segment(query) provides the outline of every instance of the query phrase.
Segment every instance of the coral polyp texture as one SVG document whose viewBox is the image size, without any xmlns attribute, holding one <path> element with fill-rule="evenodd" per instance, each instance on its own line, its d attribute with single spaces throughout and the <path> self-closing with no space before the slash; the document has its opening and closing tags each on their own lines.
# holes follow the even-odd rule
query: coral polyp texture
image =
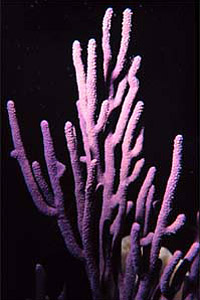
<svg viewBox="0 0 200 300">
<path fill-rule="evenodd" d="M 105 300 L 190 299 L 198 299 L 197 283 L 199 260 L 198 256 L 200 247 L 198 240 L 194 242 L 186 253 L 177 248 L 172 254 L 163 247 L 163 241 L 172 236 L 176 240 L 176 235 L 186 223 L 186 216 L 182 213 L 172 218 L 172 210 L 176 207 L 175 198 L 176 190 L 181 174 L 183 139 L 182 135 L 177 135 L 174 139 L 171 167 L 160 207 L 155 196 L 155 183 L 156 169 L 153 165 L 145 172 L 144 168 L 145 160 L 142 156 L 143 151 L 144 129 L 141 120 L 145 104 L 141 101 L 136 102 L 136 96 L 139 86 L 139 81 L 136 75 L 140 65 L 141 57 L 137 56 L 130 58 L 128 52 L 131 33 L 132 13 L 130 9 L 124 10 L 121 33 L 121 40 L 117 57 L 113 57 L 110 40 L 111 24 L 113 11 L 110 7 L 104 15 L 102 29 L 102 49 L 103 57 L 102 68 L 104 92 L 105 98 L 100 100 L 97 91 L 98 84 L 96 42 L 93 38 L 89 40 L 87 51 L 87 68 L 83 65 L 82 54 L 82 49 L 79 41 L 74 41 L 72 51 L 79 97 L 76 103 L 82 140 L 79 144 L 77 129 L 71 122 L 66 122 L 64 130 L 74 178 L 74 191 L 76 202 L 76 219 L 72 221 L 69 216 L 62 186 L 61 179 L 67 170 L 66 165 L 57 160 L 48 122 L 43 120 L 41 124 L 45 158 L 49 180 L 44 176 L 39 162 L 35 161 L 31 164 L 27 157 L 21 137 L 14 102 L 10 100 L 7 106 L 14 147 L 11 156 L 17 159 L 30 194 L 38 210 L 45 215 L 56 218 L 67 249 L 72 255 L 84 263 L 89 282 L 93 300 Z M 138 178 L 142 180 L 139 191 L 132 200 L 130 191 L 138 184 Z M 166 261 L 163 253 L 169 253 Z"/>
</svg>

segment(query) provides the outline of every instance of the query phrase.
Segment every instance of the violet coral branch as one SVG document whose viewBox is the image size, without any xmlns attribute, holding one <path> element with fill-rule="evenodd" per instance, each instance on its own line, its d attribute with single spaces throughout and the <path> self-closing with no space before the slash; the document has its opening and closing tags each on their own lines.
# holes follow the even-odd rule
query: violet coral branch
<svg viewBox="0 0 200 300">
<path fill-rule="evenodd" d="M 44 215 L 55 216 L 66 246 L 70 253 L 84 262 L 90 285 L 93 300 L 134 300 L 175 299 L 177 292 L 184 282 L 183 299 L 190 299 L 194 294 L 194 282 L 197 273 L 199 246 L 199 242 L 193 243 L 185 256 L 178 248 L 165 267 L 162 262 L 161 257 L 164 238 L 176 235 L 186 222 L 186 216 L 182 214 L 177 215 L 172 223 L 170 219 L 175 202 L 175 193 L 181 173 L 183 138 L 180 134 L 175 137 L 171 171 L 166 187 L 161 207 L 157 215 L 154 208 L 157 202 L 155 198 L 155 181 L 156 167 L 150 167 L 145 177 L 143 170 L 146 161 L 142 156 L 144 137 L 144 128 L 141 123 L 141 118 L 144 108 L 144 103 L 140 101 L 135 102 L 139 85 L 139 81 L 136 75 L 141 63 L 141 56 L 135 56 L 132 60 L 128 71 L 124 71 L 130 42 L 132 19 L 132 13 L 130 9 L 124 10 L 120 46 L 115 65 L 113 67 L 113 56 L 110 41 L 111 37 L 110 33 L 113 13 L 112 9 L 108 8 L 103 19 L 102 32 L 102 41 L 103 59 L 102 66 L 106 99 L 100 99 L 97 91 L 98 81 L 96 43 L 94 39 L 89 39 L 87 53 L 87 68 L 84 66 L 81 53 L 82 49 L 79 41 L 74 41 L 72 51 L 78 91 L 77 109 L 83 144 L 83 149 L 79 148 L 78 139 L 74 125 L 69 122 L 65 124 L 65 135 L 70 157 L 74 181 L 77 217 L 73 225 L 77 227 L 78 231 L 74 230 L 68 212 L 61 181 L 66 169 L 65 165 L 57 160 L 52 139 L 47 121 L 42 121 L 41 126 L 44 148 L 44 155 L 50 181 L 50 187 L 47 183 L 39 162 L 34 161 L 31 166 L 25 152 L 16 115 L 14 101 L 8 101 L 8 112 L 14 147 L 10 155 L 17 159 L 22 171 L 27 187 L 36 206 Z M 136 197 L 132 199 L 128 198 L 128 191 L 135 186 L 136 180 L 142 175 L 143 181 Z M 98 199 L 97 194 L 101 189 L 101 211 L 96 211 Z M 122 253 L 125 241 L 127 242 L 126 253 Z M 86 179 L 83 170 L 83 166 L 86 171 Z"/>
<path fill-rule="evenodd" d="M 69 121 L 65 125 L 65 134 L 70 156 L 72 167 L 75 184 L 75 190 L 76 202 L 77 210 L 78 226 L 80 234 L 81 234 L 82 230 L 82 224 L 84 208 L 85 196 L 84 188 L 85 190 L 84 181 L 80 160 L 78 153 L 78 145 L 75 128 L 73 126 Z"/>
<path fill-rule="evenodd" d="M 15 149 L 11 152 L 11 156 L 17 159 L 20 166 L 28 189 L 37 208 L 43 213 L 50 216 L 55 216 L 57 213 L 57 209 L 48 205 L 45 201 L 39 190 L 34 178 L 31 167 L 27 158 L 22 141 L 19 128 L 15 109 L 14 102 L 10 100 L 9 102 L 8 100 L 7 107 L 9 116 L 9 120 L 12 134 L 13 142 Z"/>
</svg>

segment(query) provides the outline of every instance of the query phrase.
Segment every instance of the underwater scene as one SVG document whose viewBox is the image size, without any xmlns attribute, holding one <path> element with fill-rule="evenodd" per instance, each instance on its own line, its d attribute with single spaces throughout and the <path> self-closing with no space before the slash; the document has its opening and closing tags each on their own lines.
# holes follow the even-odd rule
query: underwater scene
<svg viewBox="0 0 200 300">
<path fill-rule="evenodd" d="M 21 3 L 8 1 L 2 5 L 2 203 L 2 300 L 199 300 L 199 218 L 198 153 L 199 149 L 197 79 L 197 7 L 194 2 L 123 1 L 119 2 L 34 0 Z"/>
</svg>

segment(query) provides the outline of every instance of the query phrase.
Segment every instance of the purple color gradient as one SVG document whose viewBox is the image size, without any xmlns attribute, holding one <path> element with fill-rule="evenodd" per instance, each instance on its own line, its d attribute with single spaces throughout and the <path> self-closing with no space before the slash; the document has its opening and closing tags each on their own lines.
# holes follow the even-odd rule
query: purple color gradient
<svg viewBox="0 0 200 300">
<path fill-rule="evenodd" d="M 132 14 L 131 9 L 126 9 L 123 14 L 120 48 L 114 64 L 110 40 L 111 36 L 110 32 L 113 12 L 112 8 L 108 8 L 105 14 L 102 27 L 103 75 L 106 97 L 102 100 L 98 99 L 97 88 L 98 84 L 96 42 L 93 38 L 89 40 L 87 51 L 87 69 L 82 62 L 82 49 L 79 41 L 74 41 L 72 51 L 79 97 L 77 103 L 78 118 L 82 136 L 83 148 L 80 150 L 78 136 L 73 123 L 66 122 L 64 130 L 74 178 L 77 217 L 75 230 L 71 223 L 65 205 L 61 179 L 66 171 L 66 166 L 57 160 L 48 123 L 44 119 L 41 123 L 45 158 L 50 185 L 49 187 L 43 174 L 39 162 L 35 161 L 31 164 L 27 158 L 21 137 L 15 109 L 14 102 L 10 100 L 7 105 L 14 147 L 11 156 L 17 159 L 29 191 L 33 200 L 39 211 L 46 215 L 55 217 L 67 248 L 71 254 L 84 262 L 94 300 L 120 300 L 175 299 L 183 283 L 183 299 L 196 299 L 195 281 L 198 275 L 198 255 L 200 246 L 198 242 L 194 242 L 186 254 L 179 249 L 174 252 L 169 262 L 161 273 L 162 262 L 159 256 L 164 239 L 174 236 L 186 224 L 186 216 L 182 214 L 177 215 L 173 221 L 171 217 L 175 203 L 175 194 L 181 172 L 183 137 L 179 135 L 175 136 L 171 169 L 166 185 L 161 206 L 158 214 L 154 208 L 156 203 L 155 194 L 156 187 L 154 181 L 156 174 L 155 166 L 150 167 L 147 172 L 144 170 L 145 160 L 142 156 L 144 136 L 144 127 L 140 124 L 145 103 L 135 100 L 139 86 L 139 81 L 136 75 L 141 63 L 140 55 L 128 60 L 128 51 L 131 32 Z M 121 250 L 122 240 L 126 235 L 130 236 L 130 250 L 126 258 L 125 272 L 122 269 Z M 139 178 L 143 180 L 136 198 L 128 199 L 129 191 L 136 186 Z M 99 203 L 99 192 L 101 196 L 101 211 Z M 85 179 L 85 170 L 87 175 Z"/>
</svg>

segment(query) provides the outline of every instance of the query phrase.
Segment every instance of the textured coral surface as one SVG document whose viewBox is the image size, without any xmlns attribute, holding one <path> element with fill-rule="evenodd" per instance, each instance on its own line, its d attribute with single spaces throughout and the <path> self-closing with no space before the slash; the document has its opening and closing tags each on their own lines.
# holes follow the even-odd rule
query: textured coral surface
<svg viewBox="0 0 200 300">
<path fill-rule="evenodd" d="M 58 160 L 51 135 L 51 129 L 46 121 L 41 121 L 41 128 L 43 139 L 45 161 L 48 174 L 41 169 L 41 163 L 37 161 L 29 162 L 22 140 L 13 101 L 8 101 L 8 110 L 14 146 L 11 156 L 17 159 L 21 168 L 27 187 L 37 208 L 44 214 L 55 218 L 67 248 L 70 253 L 81 260 L 85 264 L 93 299 L 178 299 L 177 293 L 184 280 L 183 299 L 194 299 L 196 292 L 195 277 L 197 273 L 198 260 L 196 259 L 199 249 L 199 243 L 193 243 L 186 252 L 181 250 L 178 245 L 174 247 L 172 255 L 164 269 L 161 260 L 161 248 L 167 240 L 176 241 L 176 235 L 186 223 L 186 216 L 182 213 L 176 213 L 177 207 L 175 193 L 181 172 L 182 160 L 183 136 L 177 135 L 175 139 L 172 158 L 167 158 L 172 161 L 165 182 L 166 186 L 157 200 L 156 168 L 145 162 L 143 148 L 145 123 L 141 119 L 145 103 L 136 97 L 139 85 L 136 73 L 140 65 L 141 57 L 137 56 L 131 58 L 127 56 L 131 31 L 131 9 L 126 9 L 123 14 L 121 40 L 118 53 L 113 63 L 112 52 L 110 44 L 110 28 L 113 11 L 109 8 L 104 16 L 102 45 L 103 55 L 103 69 L 101 83 L 104 89 L 100 97 L 98 91 L 99 78 L 96 54 L 96 43 L 94 39 L 89 40 L 87 54 L 87 69 L 85 69 L 81 56 L 81 47 L 78 41 L 73 42 L 73 61 L 76 72 L 76 79 L 79 93 L 77 107 L 83 145 L 80 142 L 80 135 L 70 121 L 65 124 L 65 135 L 71 162 L 72 171 L 74 178 L 74 191 L 76 203 L 76 215 L 71 215 L 72 209 L 69 205 L 68 198 L 62 180 L 66 172 L 66 166 Z M 129 245 L 124 259 L 121 249 L 122 241 L 126 235 Z M 133 193 L 134 185 L 137 192 Z M 169 279 L 174 276 L 172 283 Z"/>
</svg>

